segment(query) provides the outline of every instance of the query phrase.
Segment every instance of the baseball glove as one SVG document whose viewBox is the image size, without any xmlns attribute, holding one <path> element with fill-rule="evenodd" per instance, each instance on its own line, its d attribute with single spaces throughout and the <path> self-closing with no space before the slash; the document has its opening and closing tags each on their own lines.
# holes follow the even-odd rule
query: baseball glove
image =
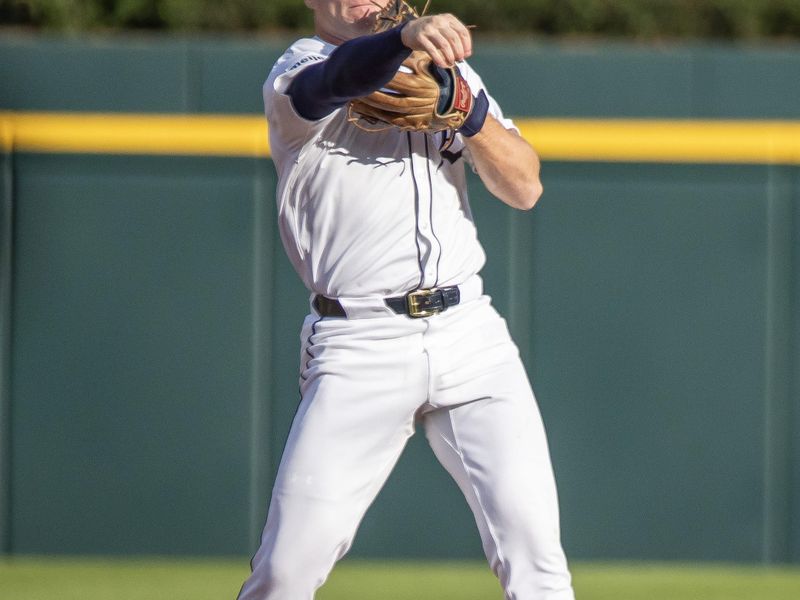
<svg viewBox="0 0 800 600">
<path fill-rule="evenodd" d="M 373 33 L 379 33 L 400 26 L 408 21 L 418 18 L 422 15 L 426 14 L 431 0 L 427 1 L 421 13 L 418 13 L 414 7 L 413 7 L 404 0 L 391 0 L 386 6 L 382 8 L 376 16 L 376 22 L 373 28 Z"/>
<path fill-rule="evenodd" d="M 408 131 L 438 132 L 447 130 L 454 131 L 462 125 L 472 110 L 473 98 L 470 88 L 456 67 L 442 68 L 434 64 L 428 54 L 422 51 L 414 51 L 403 63 L 395 76 L 384 88 L 364 97 L 353 100 L 348 105 L 348 120 L 362 129 L 369 131 L 381 131 L 392 128 Z M 374 32 L 378 33 L 401 25 L 419 16 L 417 12 L 403 0 L 394 0 L 378 13 Z"/>
</svg>

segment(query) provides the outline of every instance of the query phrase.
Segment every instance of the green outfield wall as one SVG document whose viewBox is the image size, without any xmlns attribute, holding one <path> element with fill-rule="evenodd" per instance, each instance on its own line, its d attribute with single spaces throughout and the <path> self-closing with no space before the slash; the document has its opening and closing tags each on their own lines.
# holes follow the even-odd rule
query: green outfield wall
<svg viewBox="0 0 800 600">
<path fill-rule="evenodd" d="M 101 153 L 17 146 L 8 132 L 0 133 L 0 382 L 0 544 L 4 553 L 248 555 L 256 546 L 280 452 L 297 403 L 298 332 L 309 299 L 281 251 L 274 215 L 275 170 L 265 152 L 234 156 L 164 156 L 123 150 Z M 531 213 L 516 212 L 495 201 L 471 175 L 470 197 L 489 260 L 483 273 L 488 291 L 506 317 L 524 355 L 545 420 L 560 488 L 564 545 L 572 558 L 800 562 L 800 154 L 772 155 L 767 147 L 763 159 L 733 163 L 689 156 L 682 160 L 608 160 L 543 154 L 544 197 Z M 778 129 L 800 123 L 800 47 L 751 48 L 604 44 L 477 44 L 473 62 L 509 115 L 522 118 L 771 120 Z M 258 115 L 261 111 L 260 86 L 287 41 L 150 38 L 67 40 L 0 37 L 0 112 Z M 480 557 L 480 541 L 464 501 L 418 434 L 365 519 L 352 552 L 357 556 Z"/>
</svg>

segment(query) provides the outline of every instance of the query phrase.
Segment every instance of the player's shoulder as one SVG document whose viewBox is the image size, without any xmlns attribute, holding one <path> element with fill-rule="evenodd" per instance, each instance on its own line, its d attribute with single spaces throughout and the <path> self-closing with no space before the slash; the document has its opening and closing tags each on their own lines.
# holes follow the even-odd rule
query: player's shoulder
<svg viewBox="0 0 800 600">
<path fill-rule="evenodd" d="M 314 37 L 312 38 L 302 38 L 294 42 L 282 55 L 275 63 L 270 74 L 270 79 L 274 79 L 283 74 L 292 72 L 319 61 L 325 60 L 335 47 L 325 42 L 319 38 Z"/>
<path fill-rule="evenodd" d="M 325 60 L 336 47 L 318 38 L 300 38 L 288 48 L 276 62 L 263 86 L 263 97 L 266 117 L 270 123 L 270 140 L 274 157 L 298 150 L 307 139 L 310 132 L 316 128 L 324 125 L 324 120 L 313 122 L 303 119 L 296 111 L 290 98 L 287 94 L 291 81 L 307 67 Z"/>
</svg>

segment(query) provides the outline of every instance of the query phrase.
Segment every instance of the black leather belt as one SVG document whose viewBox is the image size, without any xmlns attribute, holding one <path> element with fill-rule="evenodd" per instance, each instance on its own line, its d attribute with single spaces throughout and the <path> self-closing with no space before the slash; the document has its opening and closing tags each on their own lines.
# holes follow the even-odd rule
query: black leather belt
<svg viewBox="0 0 800 600">
<path fill-rule="evenodd" d="M 460 303 L 460 289 L 456 286 L 415 290 L 403 296 L 384 298 L 384 303 L 397 314 L 403 314 L 413 318 L 428 317 L 442 312 L 448 308 Z M 317 294 L 313 301 L 313 306 L 320 316 L 327 317 L 347 317 L 346 312 L 338 300 Z"/>
</svg>

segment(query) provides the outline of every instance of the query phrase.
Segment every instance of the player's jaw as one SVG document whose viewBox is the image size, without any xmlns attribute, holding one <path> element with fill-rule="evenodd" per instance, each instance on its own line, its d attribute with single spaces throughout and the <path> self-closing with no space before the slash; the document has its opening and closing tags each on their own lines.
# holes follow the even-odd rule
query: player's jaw
<svg viewBox="0 0 800 600">
<path fill-rule="evenodd" d="M 375 16 L 380 9 L 388 4 L 390 0 L 305 0 L 306 5 L 314 11 L 315 27 L 317 35 L 326 41 L 336 44 L 370 33 L 375 22 Z"/>
</svg>

